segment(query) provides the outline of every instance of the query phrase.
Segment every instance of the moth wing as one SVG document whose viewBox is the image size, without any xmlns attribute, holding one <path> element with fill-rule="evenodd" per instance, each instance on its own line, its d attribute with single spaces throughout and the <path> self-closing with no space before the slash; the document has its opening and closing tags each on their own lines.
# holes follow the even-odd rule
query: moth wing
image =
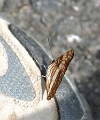
<svg viewBox="0 0 100 120">
<path fill-rule="evenodd" d="M 53 86 L 54 81 L 52 79 L 55 74 L 55 73 L 59 68 L 59 64 L 61 63 L 63 56 L 62 54 L 58 59 L 52 61 L 49 66 L 47 71 L 46 78 L 46 85 L 47 93 L 48 91 L 49 93 L 51 82 Z"/>
<path fill-rule="evenodd" d="M 68 66 L 72 59 L 74 55 L 74 51 L 72 50 L 69 51 L 65 53 L 55 60 L 51 62 L 51 63 L 48 68 L 46 78 L 46 82 L 47 96 L 47 100 L 50 100 L 54 95 L 55 94 L 58 87 L 62 80 L 62 78 L 64 75 L 66 71 Z"/>
</svg>

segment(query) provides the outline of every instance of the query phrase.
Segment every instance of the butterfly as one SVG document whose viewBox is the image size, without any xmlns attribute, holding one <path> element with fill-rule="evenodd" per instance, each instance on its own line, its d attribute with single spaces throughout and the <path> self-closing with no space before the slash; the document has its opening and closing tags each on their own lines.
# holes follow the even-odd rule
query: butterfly
<svg viewBox="0 0 100 120">
<path fill-rule="evenodd" d="M 70 50 L 68 51 L 55 60 L 52 61 L 48 67 L 46 77 L 46 82 L 47 96 L 47 100 L 50 100 L 55 94 L 57 89 L 60 84 L 65 73 L 69 64 L 73 58 L 74 54 L 74 50 Z"/>
</svg>

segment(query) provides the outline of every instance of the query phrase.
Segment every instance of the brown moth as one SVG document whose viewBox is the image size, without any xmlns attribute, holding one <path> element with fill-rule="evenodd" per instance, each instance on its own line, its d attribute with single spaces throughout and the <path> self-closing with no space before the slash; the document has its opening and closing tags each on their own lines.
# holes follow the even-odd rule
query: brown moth
<svg viewBox="0 0 100 120">
<path fill-rule="evenodd" d="M 50 100 L 52 97 L 53 99 L 53 97 L 56 92 L 56 91 L 62 80 L 62 78 L 64 75 L 66 71 L 69 64 L 73 58 L 74 54 L 74 50 L 70 50 L 68 51 L 62 55 L 57 59 L 52 61 L 48 68 L 46 76 L 46 82 L 47 96 L 47 100 Z"/>
</svg>

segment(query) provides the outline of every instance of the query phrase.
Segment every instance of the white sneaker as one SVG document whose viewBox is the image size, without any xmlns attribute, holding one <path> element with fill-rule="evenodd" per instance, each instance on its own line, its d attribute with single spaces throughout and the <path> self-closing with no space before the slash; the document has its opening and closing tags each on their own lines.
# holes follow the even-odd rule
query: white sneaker
<svg viewBox="0 0 100 120">
<path fill-rule="evenodd" d="M 0 120 L 53 120 L 92 120 L 91 114 L 89 109 L 87 103 L 82 95 L 79 94 L 74 84 L 68 77 L 66 74 L 62 81 L 62 82 L 57 91 L 55 97 L 48 101 L 47 98 L 47 94 L 45 86 L 45 81 L 41 76 L 46 74 L 46 72 L 43 66 L 41 66 L 42 64 L 46 66 L 46 70 L 51 60 L 50 60 L 43 47 L 39 47 L 42 45 L 36 43 L 36 41 L 27 36 L 27 35 L 15 26 L 6 21 L 1 18 L 0 19 Z M 39 62 L 34 62 L 37 61 Z"/>
</svg>

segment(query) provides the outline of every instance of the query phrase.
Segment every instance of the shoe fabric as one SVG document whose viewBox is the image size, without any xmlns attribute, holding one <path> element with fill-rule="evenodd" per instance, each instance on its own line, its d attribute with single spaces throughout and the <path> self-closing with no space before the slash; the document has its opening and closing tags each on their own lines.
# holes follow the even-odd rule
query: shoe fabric
<svg viewBox="0 0 100 120">
<path fill-rule="evenodd" d="M 41 66 L 42 64 L 46 66 L 46 70 L 51 60 L 43 47 L 43 46 L 36 42 L 36 41 L 33 37 L 33 39 L 28 36 L 22 31 L 14 25 L 1 18 L 0 19 L 0 120 L 15 120 L 13 119 L 20 120 L 18 119 L 25 120 L 59 120 L 57 119 L 64 120 L 92 120 L 91 114 L 87 103 L 82 95 L 78 93 L 77 89 L 75 85 L 66 74 L 63 79 L 61 84 L 58 89 L 54 98 L 53 98 L 49 101 L 46 99 L 47 95 L 45 87 L 45 80 L 40 76 L 45 75 L 46 75 L 46 72 L 43 66 Z"/>
</svg>

